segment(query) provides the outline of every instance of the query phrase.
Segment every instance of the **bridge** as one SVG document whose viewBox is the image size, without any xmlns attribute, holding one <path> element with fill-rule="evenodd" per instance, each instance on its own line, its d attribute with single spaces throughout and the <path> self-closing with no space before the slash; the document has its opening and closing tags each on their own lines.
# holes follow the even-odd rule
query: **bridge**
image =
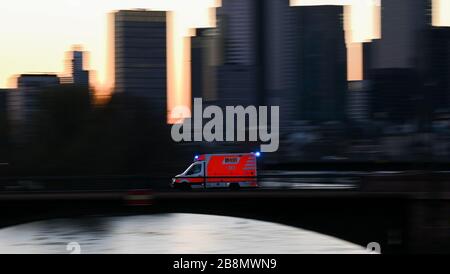
<svg viewBox="0 0 450 274">
<path fill-rule="evenodd" d="M 234 191 L 226 190 L 175 191 L 154 189 L 149 197 L 148 206 L 129 206 L 130 189 L 151 189 L 153 185 L 132 184 L 128 183 L 107 188 L 97 184 L 95 189 L 82 188 L 67 190 L 33 187 L 27 190 L 16 190 L 0 191 L 0 227 L 10 226 L 22 223 L 52 218 L 74 217 L 97 214 L 109 216 L 166 213 L 194 213 L 240 217 L 268 221 L 306 229 L 335 237 L 364 246 L 372 242 L 380 243 L 382 253 L 450 253 L 450 191 L 448 191 L 448 174 L 444 172 L 403 172 L 398 174 L 388 173 L 353 175 L 358 180 L 354 188 L 340 189 L 298 189 L 262 187 L 258 189 Z M 288 178 L 278 178 L 282 182 Z M 31 185 L 31 181 L 24 181 Z"/>
</svg>

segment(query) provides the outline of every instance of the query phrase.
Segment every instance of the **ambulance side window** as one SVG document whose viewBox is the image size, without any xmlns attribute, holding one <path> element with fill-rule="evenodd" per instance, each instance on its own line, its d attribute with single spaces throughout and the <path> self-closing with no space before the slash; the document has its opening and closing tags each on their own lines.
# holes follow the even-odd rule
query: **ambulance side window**
<svg viewBox="0 0 450 274">
<path fill-rule="evenodd" d="M 186 175 L 194 175 L 200 173 L 201 173 L 202 169 L 202 164 L 200 163 L 198 164 L 197 164 L 191 167 L 191 168 L 187 173 Z"/>
</svg>

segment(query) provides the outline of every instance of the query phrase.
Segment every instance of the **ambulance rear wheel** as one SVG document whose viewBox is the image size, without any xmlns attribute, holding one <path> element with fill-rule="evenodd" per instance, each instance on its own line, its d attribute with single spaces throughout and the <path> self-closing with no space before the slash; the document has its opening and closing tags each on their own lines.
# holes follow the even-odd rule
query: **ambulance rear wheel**
<svg viewBox="0 0 450 274">
<path fill-rule="evenodd" d="M 240 185 L 237 183 L 231 183 L 229 187 L 230 187 L 231 190 L 239 190 L 240 189 Z"/>
</svg>

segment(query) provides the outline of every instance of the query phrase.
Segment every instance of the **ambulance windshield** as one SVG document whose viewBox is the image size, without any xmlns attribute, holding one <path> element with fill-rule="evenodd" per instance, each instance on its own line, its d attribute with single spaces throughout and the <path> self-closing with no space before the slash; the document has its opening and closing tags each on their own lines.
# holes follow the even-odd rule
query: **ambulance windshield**
<svg viewBox="0 0 450 274">
<path fill-rule="evenodd" d="M 194 163 L 183 173 L 186 175 L 194 175 L 200 173 L 201 173 L 202 169 L 202 164 L 200 163 Z"/>
</svg>

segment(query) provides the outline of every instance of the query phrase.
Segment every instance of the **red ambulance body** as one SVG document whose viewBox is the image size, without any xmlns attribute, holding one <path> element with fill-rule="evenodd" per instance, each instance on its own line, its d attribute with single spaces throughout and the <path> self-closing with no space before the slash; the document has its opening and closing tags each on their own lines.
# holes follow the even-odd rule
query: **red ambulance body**
<svg viewBox="0 0 450 274">
<path fill-rule="evenodd" d="M 260 153 L 236 153 L 234 154 L 207 154 L 196 156 L 194 161 L 185 172 L 176 176 L 172 180 L 170 186 L 173 188 L 180 188 L 184 189 L 195 188 L 227 188 L 236 189 L 250 187 L 258 187 L 257 180 L 257 158 Z"/>
</svg>

